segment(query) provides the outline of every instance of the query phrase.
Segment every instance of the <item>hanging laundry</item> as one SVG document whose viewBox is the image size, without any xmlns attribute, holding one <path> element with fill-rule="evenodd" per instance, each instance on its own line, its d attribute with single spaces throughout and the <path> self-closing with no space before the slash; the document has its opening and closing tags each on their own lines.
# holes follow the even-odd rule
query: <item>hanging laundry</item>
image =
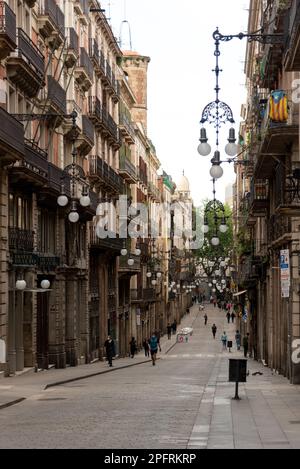
<svg viewBox="0 0 300 469">
<path fill-rule="evenodd" d="M 286 122 L 288 119 L 288 100 L 287 96 L 285 92 L 281 90 L 277 90 L 272 92 L 270 97 L 269 100 L 269 117 L 272 121 L 277 122 Z"/>
</svg>

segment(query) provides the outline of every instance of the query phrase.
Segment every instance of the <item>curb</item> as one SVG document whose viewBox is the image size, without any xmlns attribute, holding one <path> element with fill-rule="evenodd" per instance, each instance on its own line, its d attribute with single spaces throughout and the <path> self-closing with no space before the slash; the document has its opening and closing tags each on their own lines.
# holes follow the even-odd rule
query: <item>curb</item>
<svg viewBox="0 0 300 469">
<path fill-rule="evenodd" d="M 18 399 L 17 399 L 13 401 L 9 402 L 5 404 L 1 404 L 0 407 L 0 409 L 2 409 L 12 406 L 21 402 L 27 399 L 23 397 Z"/>
<path fill-rule="evenodd" d="M 93 373 L 83 376 L 79 376 L 47 384 L 44 388 L 45 391 L 49 388 L 65 384 L 76 381 L 85 379 L 112 372 L 122 369 L 125 369 L 131 367 L 136 366 L 147 363 L 151 363 L 153 361 L 149 360 L 145 360 L 147 361 L 142 361 L 137 363 L 127 364 L 129 365 L 119 366 L 114 368 L 101 371 Z M 161 359 L 158 356 L 157 360 Z"/>
</svg>

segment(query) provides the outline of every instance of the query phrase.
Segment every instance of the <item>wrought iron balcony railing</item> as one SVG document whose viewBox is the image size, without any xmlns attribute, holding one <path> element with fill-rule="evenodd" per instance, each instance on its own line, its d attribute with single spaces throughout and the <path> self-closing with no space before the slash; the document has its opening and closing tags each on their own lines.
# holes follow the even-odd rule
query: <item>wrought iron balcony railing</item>
<svg viewBox="0 0 300 469">
<path fill-rule="evenodd" d="M 17 37 L 17 43 L 18 45 L 17 50 L 19 58 L 23 55 L 28 61 L 34 67 L 37 74 L 42 77 L 44 73 L 45 62 L 44 61 L 44 57 L 42 53 L 25 32 L 20 28 L 18 28 Z"/>
<path fill-rule="evenodd" d="M 80 67 L 82 67 L 86 69 L 88 75 L 90 80 L 93 81 L 93 65 L 88 54 L 85 49 L 86 48 L 81 47 L 80 50 Z"/>
<path fill-rule="evenodd" d="M 12 251 L 18 251 L 33 252 L 34 248 L 34 231 L 30 230 L 17 228 L 13 227 L 8 227 L 9 243 L 9 249 Z"/>
<path fill-rule="evenodd" d="M 55 106 L 61 114 L 65 114 L 67 113 L 66 102 L 66 92 L 54 77 L 50 76 L 47 77 L 48 81 L 48 94 L 47 98 L 55 104 Z"/>
<path fill-rule="evenodd" d="M 24 144 L 24 126 L 17 120 L 2 108 L 0 106 L 0 145 L 1 161 L 8 158 L 8 160 L 12 159 L 13 160 L 18 156 L 20 157 L 24 155 L 25 151 Z"/>
<path fill-rule="evenodd" d="M 131 297 L 131 301 L 134 302 L 152 302 L 156 300 L 156 293 L 155 289 L 151 288 L 145 288 L 143 289 L 131 289 L 130 291 Z"/>
<path fill-rule="evenodd" d="M 74 28 L 72 27 L 68 27 L 70 28 L 66 28 L 67 45 L 65 46 L 70 50 L 75 51 L 77 54 L 79 51 L 79 39 L 77 34 Z"/>
<path fill-rule="evenodd" d="M 5 58 L 9 52 L 15 49 L 16 45 L 16 17 L 14 13 L 6 2 L 0 0 L 0 58 Z"/>
</svg>

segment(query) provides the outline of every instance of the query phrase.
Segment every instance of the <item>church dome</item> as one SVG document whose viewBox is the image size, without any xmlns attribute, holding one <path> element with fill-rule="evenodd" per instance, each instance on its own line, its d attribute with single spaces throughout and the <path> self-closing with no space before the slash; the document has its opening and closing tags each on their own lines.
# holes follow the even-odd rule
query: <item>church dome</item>
<svg viewBox="0 0 300 469">
<path fill-rule="evenodd" d="M 186 176 L 183 175 L 177 187 L 178 192 L 190 192 L 190 185 L 188 180 Z"/>
</svg>

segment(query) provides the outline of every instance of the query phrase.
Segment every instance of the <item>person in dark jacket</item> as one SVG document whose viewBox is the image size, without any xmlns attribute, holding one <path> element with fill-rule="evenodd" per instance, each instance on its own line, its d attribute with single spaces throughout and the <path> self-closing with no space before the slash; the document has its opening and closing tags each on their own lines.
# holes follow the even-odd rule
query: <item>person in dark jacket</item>
<svg viewBox="0 0 300 469">
<path fill-rule="evenodd" d="M 134 337 L 133 336 L 129 344 L 130 346 L 130 350 L 131 358 L 134 358 L 134 356 L 137 351 L 137 346 L 136 341 Z"/>
<path fill-rule="evenodd" d="M 112 359 L 115 355 L 115 347 L 113 339 L 112 340 L 111 336 L 108 336 L 108 337 L 104 344 L 106 351 L 106 357 L 108 361 L 110 367 L 112 367 Z"/>
<path fill-rule="evenodd" d="M 147 340 L 148 339 L 144 339 L 143 344 L 144 351 L 145 353 L 145 357 L 149 357 L 150 353 L 149 348 L 149 339 Z"/>
<path fill-rule="evenodd" d="M 172 327 L 170 323 L 169 322 L 167 326 L 167 330 L 168 340 L 172 339 L 171 338 L 172 330 Z"/>
<path fill-rule="evenodd" d="M 244 356 L 246 359 L 248 355 L 249 343 L 249 333 L 247 333 L 247 334 L 243 339 L 243 346 L 244 352 Z"/>
<path fill-rule="evenodd" d="M 215 339 L 216 334 L 217 330 L 217 328 L 215 324 L 213 324 L 212 329 L 213 338 Z"/>
</svg>

